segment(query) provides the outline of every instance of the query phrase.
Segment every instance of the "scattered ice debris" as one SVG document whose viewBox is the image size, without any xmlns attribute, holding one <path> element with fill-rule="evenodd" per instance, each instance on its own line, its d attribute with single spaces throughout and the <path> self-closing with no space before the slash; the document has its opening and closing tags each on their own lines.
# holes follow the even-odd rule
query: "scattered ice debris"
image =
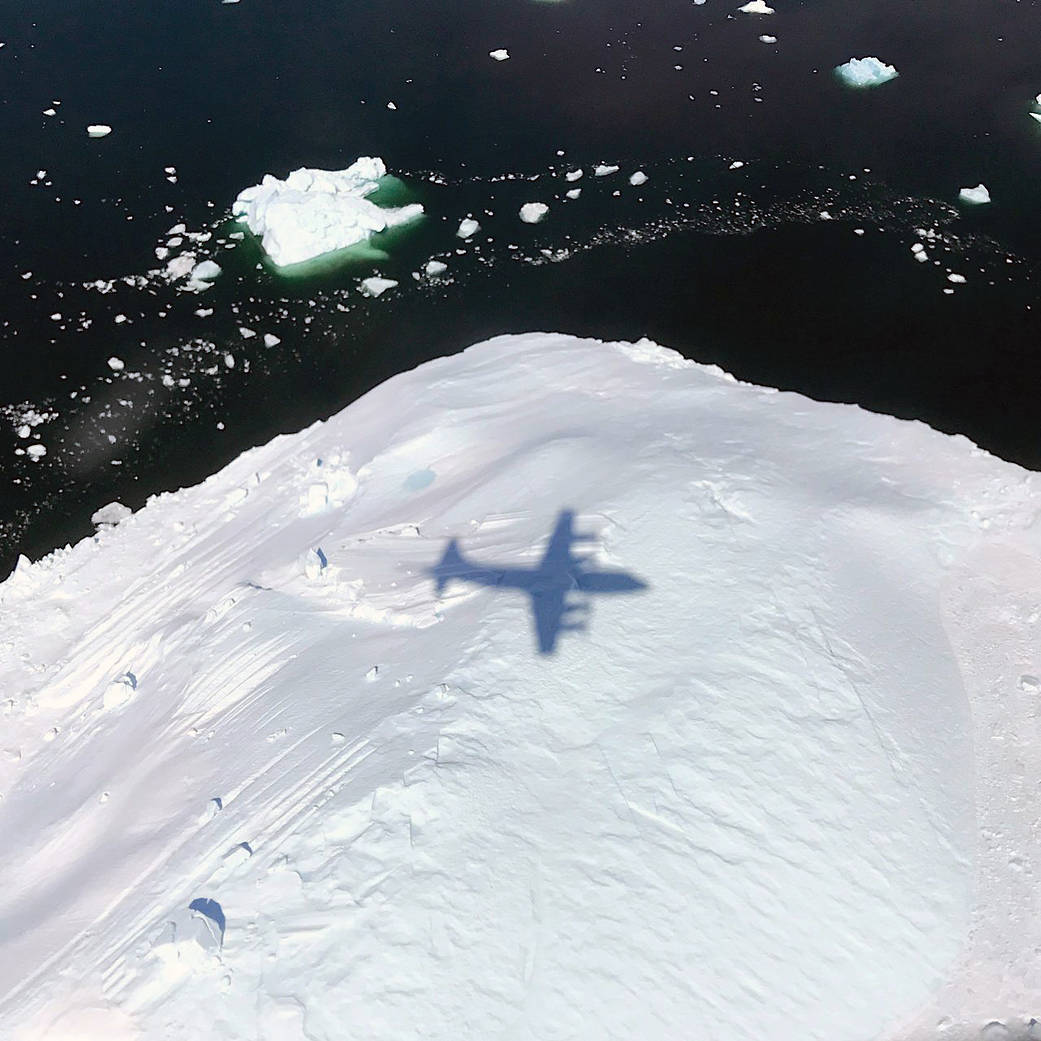
<svg viewBox="0 0 1041 1041">
<path fill-rule="evenodd" d="M 759 41 L 765 44 L 777 44 L 777 37 L 772 35 L 765 34 L 758 37 Z"/>
<path fill-rule="evenodd" d="M 268 256 L 277 267 L 298 263 L 363 242 L 373 234 L 418 219 L 424 208 L 418 203 L 395 208 L 379 206 L 366 198 L 378 189 L 380 179 L 386 175 L 385 163 L 379 158 L 362 157 L 345 170 L 333 171 L 303 168 L 293 171 L 284 181 L 267 174 L 260 184 L 242 191 L 233 203 L 232 213 L 243 221 L 260 240 Z"/>
<path fill-rule="evenodd" d="M 523 204 L 520 208 L 519 215 L 521 220 L 526 223 L 537 223 L 543 220 L 549 211 L 548 205 L 538 202 L 530 202 Z"/>
<path fill-rule="evenodd" d="M 594 168 L 594 176 L 599 177 L 607 176 L 615 173 L 620 169 L 618 165 L 600 164 Z"/>
<path fill-rule="evenodd" d="M 897 77 L 899 73 L 894 66 L 885 64 L 876 57 L 852 58 L 847 62 L 834 68 L 835 73 L 842 82 L 851 87 L 860 89 L 879 86 Z"/>
<path fill-rule="evenodd" d="M 374 298 L 380 296 L 384 292 L 398 285 L 398 280 L 389 279 L 376 276 L 372 276 L 362 280 L 360 286 L 362 293 L 368 296 Z"/>
<path fill-rule="evenodd" d="M 269 348 L 277 346 L 281 343 L 281 339 L 276 335 L 269 333 L 265 333 L 263 336 L 264 345 Z"/>
<path fill-rule="evenodd" d="M 479 222 L 471 218 L 464 218 L 460 223 L 456 233 L 459 238 L 466 239 L 470 238 L 480 230 L 480 226 Z"/>
<path fill-rule="evenodd" d="M 496 61 L 501 62 L 509 59 L 510 56 L 508 52 L 505 48 L 500 48 L 489 52 L 489 56 Z"/>
<path fill-rule="evenodd" d="M 915 242 L 911 247 L 911 251 L 917 261 L 922 262 L 926 262 L 928 258 L 925 247 L 922 243 Z"/>
<path fill-rule="evenodd" d="M 774 13 L 774 9 L 768 6 L 765 0 L 749 0 L 751 1 L 738 8 L 740 12 L 752 14 L 769 15 Z"/>
<path fill-rule="evenodd" d="M 97 510 L 91 517 L 91 523 L 98 527 L 105 526 L 115 526 L 132 515 L 132 509 L 117 501 L 113 501 Z"/>
<path fill-rule="evenodd" d="M 428 277 L 437 277 L 447 271 L 447 263 L 432 259 L 425 264 L 424 271 Z"/>
<path fill-rule="evenodd" d="M 635 171 L 629 178 L 630 185 L 635 186 L 640 186 L 644 184 L 648 181 L 648 176 L 642 171 Z"/>
<path fill-rule="evenodd" d="M 86 131 L 89 138 L 101 138 L 109 135 L 112 131 L 112 127 L 104 124 L 93 124 L 87 126 Z"/>
<path fill-rule="evenodd" d="M 819 214 L 819 219 L 823 221 L 829 221 L 833 220 L 831 213 L 827 210 L 821 210 Z"/>
<path fill-rule="evenodd" d="M 976 205 L 986 204 L 991 202 L 991 197 L 989 191 L 984 184 L 980 183 L 976 187 L 962 188 L 959 193 L 959 201 L 967 204 Z"/>
</svg>

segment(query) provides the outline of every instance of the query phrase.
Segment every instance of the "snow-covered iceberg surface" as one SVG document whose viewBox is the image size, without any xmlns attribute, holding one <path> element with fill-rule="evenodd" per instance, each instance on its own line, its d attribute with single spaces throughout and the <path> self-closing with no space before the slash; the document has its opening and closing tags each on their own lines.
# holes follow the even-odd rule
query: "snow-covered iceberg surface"
<svg viewBox="0 0 1041 1041">
<path fill-rule="evenodd" d="M 895 67 L 884 63 L 875 57 L 853 58 L 843 64 L 836 67 L 834 71 L 838 78 L 848 86 L 856 88 L 867 88 L 879 86 L 897 77 L 899 74 Z"/>
<path fill-rule="evenodd" d="M 766 1031 L 773 1041 L 938 1038 L 937 1022 L 972 1026 L 1031 1009 L 1041 971 L 1036 822 L 1041 489 L 1036 477 L 925 426 L 741 384 L 660 347 L 535 335 L 500 338 L 394 378 L 328 421 L 246 453 L 201 486 L 162 497 L 75 547 L 19 568 L 0 588 L 2 723 L 0 850 L 0 1021 L 26 1039 L 344 1037 L 381 1041 L 502 1037 L 730 1041 Z"/>
<path fill-rule="evenodd" d="M 424 212 L 421 203 L 394 208 L 379 206 L 368 198 L 379 188 L 379 182 L 387 173 L 384 162 L 380 158 L 362 157 L 343 171 L 330 171 L 302 168 L 290 173 L 284 181 L 267 174 L 260 184 L 243 190 L 233 204 L 232 213 L 243 221 L 261 241 L 265 251 L 275 265 L 282 267 L 304 262 L 365 241 L 373 234 L 417 219 Z"/>
</svg>

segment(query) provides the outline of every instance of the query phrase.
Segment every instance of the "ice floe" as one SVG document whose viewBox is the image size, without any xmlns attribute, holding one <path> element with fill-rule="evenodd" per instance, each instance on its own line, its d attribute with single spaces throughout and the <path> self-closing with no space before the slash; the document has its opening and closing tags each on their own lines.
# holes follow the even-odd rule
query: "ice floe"
<svg viewBox="0 0 1041 1041">
<path fill-rule="evenodd" d="M 869 88 L 879 86 L 897 77 L 899 74 L 895 67 L 884 63 L 877 58 L 871 56 L 862 58 L 853 58 L 843 64 L 836 67 L 834 71 L 837 77 L 848 86 L 855 88 Z"/>
<path fill-rule="evenodd" d="M 979 205 L 991 202 L 991 197 L 989 191 L 984 184 L 980 183 L 975 187 L 968 187 L 960 189 L 958 197 L 960 202 L 972 205 Z"/>
</svg>

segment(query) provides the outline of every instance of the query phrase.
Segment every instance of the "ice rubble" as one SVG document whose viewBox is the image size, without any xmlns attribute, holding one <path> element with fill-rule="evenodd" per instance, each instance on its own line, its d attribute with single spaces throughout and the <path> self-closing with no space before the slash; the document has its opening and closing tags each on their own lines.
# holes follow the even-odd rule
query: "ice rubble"
<svg viewBox="0 0 1041 1041">
<path fill-rule="evenodd" d="M 367 198 L 376 191 L 387 171 L 382 159 L 363 156 L 345 170 L 333 171 L 303 168 L 293 171 L 284 181 L 267 174 L 260 184 L 241 191 L 232 207 L 232 214 L 241 219 L 261 241 L 266 253 L 275 265 L 282 267 L 303 262 L 365 241 L 373 234 L 418 219 L 424 211 L 420 203 L 395 208 L 378 206 Z"/>
<path fill-rule="evenodd" d="M 991 197 L 989 191 L 984 184 L 980 183 L 975 187 L 970 187 L 962 188 L 959 192 L 959 201 L 972 205 L 977 205 L 986 204 L 991 202 Z"/>
<path fill-rule="evenodd" d="M 20 566 L 0 588 L 0 687 L 4 692 L 0 797 L 0 896 L 0 1020 L 14 1041 L 311 1037 L 452 1041 L 493 1037 L 729 1041 L 766 1032 L 773 1041 L 849 1041 L 976 1036 L 986 1022 L 1032 1010 L 1041 976 L 1036 808 L 1041 489 L 1035 476 L 919 424 L 749 386 L 660 347 L 535 335 L 502 337 L 396 377 L 329 420 L 246 453 L 200 486 L 160 497 L 75 547 Z M 532 604 L 561 602 L 556 655 L 536 653 L 528 597 L 505 578 L 546 558 L 558 563 L 530 588 Z M 649 587 L 641 594 L 593 598 L 576 573 L 631 572 Z M 573 509 L 578 564 L 546 542 L 561 511 Z"/>
<path fill-rule="evenodd" d="M 860 59 L 854 58 L 835 68 L 835 74 L 845 84 L 854 88 L 869 88 L 881 85 L 897 77 L 899 73 L 894 66 L 885 64 L 875 57 L 866 57 Z"/>
</svg>

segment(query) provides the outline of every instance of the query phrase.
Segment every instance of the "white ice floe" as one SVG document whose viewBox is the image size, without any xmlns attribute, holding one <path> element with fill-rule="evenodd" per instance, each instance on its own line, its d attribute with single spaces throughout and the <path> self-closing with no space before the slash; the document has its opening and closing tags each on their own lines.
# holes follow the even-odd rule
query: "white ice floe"
<svg viewBox="0 0 1041 1041">
<path fill-rule="evenodd" d="M 564 195 L 570 200 L 574 200 L 579 198 L 582 192 L 582 188 L 575 188 L 567 191 Z"/>
<path fill-rule="evenodd" d="M 470 238 L 480 230 L 480 225 L 477 220 L 470 218 L 465 218 L 461 220 L 456 233 L 457 237 L 464 239 Z"/>
<path fill-rule="evenodd" d="M 489 57 L 496 61 L 504 61 L 509 59 L 510 57 L 508 50 L 504 48 L 489 51 Z"/>
<path fill-rule="evenodd" d="M 222 271 L 221 267 L 215 262 L 211 260 L 204 260 L 194 266 L 190 274 L 192 282 L 209 283 L 215 280 L 221 275 Z"/>
<path fill-rule="evenodd" d="M 984 184 L 980 183 L 975 187 L 962 188 L 959 193 L 958 197 L 961 202 L 972 205 L 979 205 L 991 202 L 991 197 L 989 191 Z"/>
<path fill-rule="evenodd" d="M 90 138 L 101 138 L 109 135 L 112 131 L 112 127 L 104 124 L 94 124 L 86 126 L 86 132 Z"/>
<path fill-rule="evenodd" d="M 773 8 L 768 6 L 765 0 L 750 0 L 750 1 L 737 9 L 744 13 L 764 15 L 769 15 L 775 13 Z"/>
<path fill-rule="evenodd" d="M 212 1041 L 355 1036 L 366 1040 L 524 1038 L 730 1041 L 764 1032 L 773 1041 L 894 1041 L 948 1037 L 1028 1037 L 1041 971 L 1041 915 L 1037 914 L 1041 545 L 1041 478 L 922 424 L 752 386 L 649 343 L 607 343 L 536 334 L 499 338 L 399 375 L 326 421 L 247 452 L 199 486 L 154 498 L 128 521 L 17 570 L 0 588 L 0 836 L 0 937 L 0 1021 L 14 1041 L 121 1041 L 165 1037 Z"/>
<path fill-rule="evenodd" d="M 445 273 L 448 269 L 448 264 L 431 258 L 424 267 L 424 273 L 429 277 L 436 277 Z"/>
<path fill-rule="evenodd" d="M 640 186 L 646 183 L 649 178 L 643 171 L 635 171 L 629 178 L 630 185 L 635 186 Z"/>
<path fill-rule="evenodd" d="M 260 240 L 271 261 L 279 267 L 300 263 L 363 242 L 375 233 L 416 220 L 424 212 L 421 204 L 411 204 L 401 207 L 381 207 L 367 198 L 376 191 L 387 170 L 381 158 L 362 157 L 345 170 L 333 171 L 302 168 L 291 173 L 284 181 L 267 174 L 260 184 L 240 192 L 232 207 L 232 213 L 243 221 Z"/>
<path fill-rule="evenodd" d="M 399 284 L 398 281 L 381 277 L 372 276 L 361 280 L 360 285 L 361 292 L 365 295 L 374 298 L 379 296 L 388 290 L 395 287 Z"/>
<path fill-rule="evenodd" d="M 899 74 L 895 67 L 884 63 L 877 58 L 871 56 L 863 58 L 852 58 L 847 62 L 834 68 L 835 73 L 842 82 L 851 87 L 858 88 L 869 88 L 881 85 L 897 77 Z"/>
<path fill-rule="evenodd" d="M 548 213 L 549 209 L 548 205 L 540 202 L 529 202 L 524 204 L 520 208 L 519 215 L 521 220 L 526 223 L 537 223 L 542 221 Z"/>
<path fill-rule="evenodd" d="M 620 166 L 608 164 L 599 164 L 594 169 L 594 176 L 599 177 L 608 176 L 617 172 L 620 168 Z"/>
<path fill-rule="evenodd" d="M 772 35 L 765 34 L 758 37 L 759 41 L 765 44 L 777 44 L 777 37 Z"/>
</svg>

